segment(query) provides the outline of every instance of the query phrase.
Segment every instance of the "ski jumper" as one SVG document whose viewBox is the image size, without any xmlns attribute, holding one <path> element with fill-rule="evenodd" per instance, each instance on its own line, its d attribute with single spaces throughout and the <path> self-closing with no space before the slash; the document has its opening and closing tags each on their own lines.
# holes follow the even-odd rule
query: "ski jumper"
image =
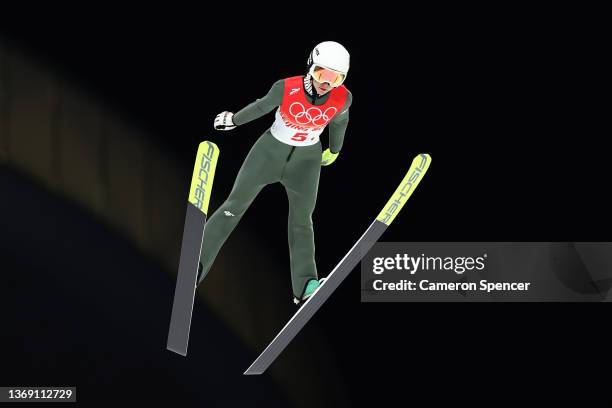
<svg viewBox="0 0 612 408">
<path fill-rule="evenodd" d="M 284 186 L 288 196 L 289 205 L 288 234 L 292 288 L 295 298 L 301 298 L 308 282 L 313 279 L 318 279 L 314 256 L 315 250 L 312 216 L 316 201 L 321 164 L 322 147 L 319 136 L 329 124 L 330 151 L 337 153 L 341 150 L 348 121 L 348 109 L 352 101 L 351 93 L 343 86 L 334 89 L 313 101 L 304 88 L 304 76 L 299 76 L 277 81 L 266 95 L 233 115 L 233 123 L 239 126 L 265 115 L 277 107 L 274 124 L 253 145 L 240 169 L 229 197 L 212 215 L 206 224 L 202 246 L 201 261 L 203 268 L 199 283 L 206 276 L 223 244 L 260 191 L 268 184 L 279 182 Z"/>
</svg>

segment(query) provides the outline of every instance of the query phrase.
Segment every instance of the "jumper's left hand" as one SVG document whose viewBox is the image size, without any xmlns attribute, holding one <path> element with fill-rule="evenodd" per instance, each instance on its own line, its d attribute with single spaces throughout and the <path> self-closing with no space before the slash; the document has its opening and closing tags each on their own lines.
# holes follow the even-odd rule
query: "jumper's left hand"
<svg viewBox="0 0 612 408">
<path fill-rule="evenodd" d="M 340 153 L 332 153 L 328 147 L 322 154 L 322 160 L 321 165 L 323 166 L 327 166 L 331 164 L 335 161 L 339 154 Z"/>
</svg>

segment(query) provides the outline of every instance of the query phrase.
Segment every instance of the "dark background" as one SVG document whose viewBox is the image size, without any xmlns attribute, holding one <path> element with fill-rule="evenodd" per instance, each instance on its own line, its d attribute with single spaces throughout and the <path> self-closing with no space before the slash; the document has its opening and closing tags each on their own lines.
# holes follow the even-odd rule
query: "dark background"
<svg viewBox="0 0 612 408">
<path fill-rule="evenodd" d="M 74 80 L 146 129 L 182 160 L 192 162 L 195 145 L 204 138 L 215 141 L 223 152 L 221 171 L 228 177 L 215 186 L 217 196 L 227 196 L 235 174 L 254 141 L 271 123 L 272 115 L 225 134 L 211 130 L 214 116 L 223 109 L 235 111 L 265 93 L 276 79 L 303 73 L 308 52 L 318 42 L 330 39 L 343 43 L 352 54 L 351 69 L 346 84 L 354 96 L 349 127 L 339 161 L 323 171 L 315 217 L 318 268 L 324 276 L 347 251 L 379 211 L 417 153 L 430 152 L 433 163 L 422 185 L 382 239 L 391 241 L 610 241 L 607 151 L 599 124 L 603 109 L 597 102 L 601 57 L 597 47 L 598 24 L 589 24 L 589 16 L 567 10 L 409 10 L 392 18 L 374 13 L 367 18 L 351 20 L 346 15 L 334 20 L 323 13 L 305 19 L 300 13 L 264 14 L 246 21 L 227 10 L 198 13 L 143 10 L 134 12 L 90 10 L 81 18 L 63 17 L 22 20 L 3 17 L 0 35 Z M 609 368 L 608 304 L 360 304 L 358 272 L 354 272 L 315 316 L 327 333 L 351 397 L 350 404 L 449 399 L 459 402 L 502 401 L 573 402 L 592 407 L 610 400 L 599 370 Z M 288 262 L 284 192 L 280 186 L 270 186 L 254 203 L 240 226 L 264 232 L 271 256 Z M 218 392 L 253 394 L 253 404 L 287 404 L 274 398 L 274 387 L 242 379 L 219 385 Z M 181 401 L 198 382 L 193 376 L 169 374 L 157 384 L 142 384 L 143 388 L 163 387 L 169 381 L 182 382 L 186 392 L 164 396 L 164 401 Z M 67 378 L 79 386 L 68 370 L 38 377 L 36 372 L 19 373 L 15 384 Z M 106 351 L 92 357 L 92 364 L 121 348 L 99 336 L 92 340 Z M 101 385 L 89 380 L 81 393 L 94 394 Z M 143 373 L 135 369 L 124 374 L 137 382 Z M 57 304 L 57 314 L 79 306 Z M 163 333 L 167 322 L 150 321 Z M 119 362 L 104 369 L 126 370 Z M 309 381 L 304 378 L 304 398 L 308 398 Z M 166 303 L 142 308 L 163 309 Z"/>
</svg>

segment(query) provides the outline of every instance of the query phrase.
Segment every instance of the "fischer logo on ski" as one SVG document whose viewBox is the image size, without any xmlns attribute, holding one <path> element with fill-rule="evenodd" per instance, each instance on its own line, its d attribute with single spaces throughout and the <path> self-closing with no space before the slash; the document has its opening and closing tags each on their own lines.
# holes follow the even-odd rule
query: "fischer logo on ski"
<svg viewBox="0 0 612 408">
<path fill-rule="evenodd" d="M 219 152 L 217 146 L 213 143 L 207 141 L 201 143 L 199 147 L 190 191 L 189 201 L 205 213 L 207 213 L 212 185 L 214 178 L 214 173 Z"/>
<path fill-rule="evenodd" d="M 382 210 L 377 219 L 389 226 L 395 217 L 399 212 L 414 190 L 414 189 L 420 180 L 421 175 L 426 171 L 429 165 L 430 159 L 429 155 L 425 154 L 421 154 L 414 160 L 419 162 L 416 166 L 412 167 L 400 184 L 398 188 L 383 210 Z"/>
</svg>

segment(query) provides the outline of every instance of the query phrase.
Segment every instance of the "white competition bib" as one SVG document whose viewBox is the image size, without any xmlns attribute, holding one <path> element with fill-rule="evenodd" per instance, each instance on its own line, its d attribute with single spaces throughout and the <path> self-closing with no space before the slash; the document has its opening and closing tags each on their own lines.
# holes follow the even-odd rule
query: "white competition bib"
<svg viewBox="0 0 612 408">
<path fill-rule="evenodd" d="M 290 122 L 284 120 L 280 108 L 276 112 L 275 117 L 275 121 L 270 129 L 273 136 L 280 141 L 286 144 L 294 146 L 307 146 L 315 144 L 319 142 L 319 138 L 325 127 L 319 128 L 300 127 L 290 123 Z"/>
</svg>

